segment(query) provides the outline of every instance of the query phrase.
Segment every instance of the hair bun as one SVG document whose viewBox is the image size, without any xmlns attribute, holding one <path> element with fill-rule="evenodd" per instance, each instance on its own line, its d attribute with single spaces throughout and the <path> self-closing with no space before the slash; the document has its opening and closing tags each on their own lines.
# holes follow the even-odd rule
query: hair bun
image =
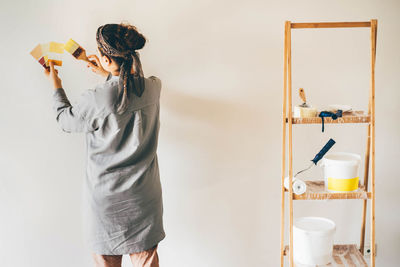
<svg viewBox="0 0 400 267">
<path fill-rule="evenodd" d="M 136 39 L 135 50 L 137 50 L 143 48 L 146 42 L 146 40 L 142 34 L 139 34 L 138 38 Z"/>
<path fill-rule="evenodd" d="M 138 50 L 144 47 L 144 46 L 146 42 L 146 38 L 140 33 L 137 30 L 133 25 L 128 25 L 124 24 L 126 31 L 124 35 L 124 38 L 128 49 L 133 50 Z"/>
</svg>

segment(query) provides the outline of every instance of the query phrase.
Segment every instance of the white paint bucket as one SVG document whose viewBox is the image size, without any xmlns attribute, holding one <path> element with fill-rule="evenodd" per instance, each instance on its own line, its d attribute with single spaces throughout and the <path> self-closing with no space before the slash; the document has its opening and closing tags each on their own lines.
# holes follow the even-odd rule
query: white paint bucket
<svg viewBox="0 0 400 267">
<path fill-rule="evenodd" d="M 354 191 L 358 189 L 359 179 L 359 168 L 361 160 L 360 155 L 351 153 L 339 152 L 326 154 L 319 165 L 323 167 L 324 173 L 324 177 L 326 190 L 333 192 L 345 192 Z"/>
<path fill-rule="evenodd" d="M 324 265 L 329 264 L 332 260 L 333 240 L 336 228 L 335 224 L 333 221 L 326 218 L 318 217 L 301 217 L 296 219 L 293 225 L 293 256 L 294 260 L 297 264 L 314 266 L 319 265 Z"/>
</svg>

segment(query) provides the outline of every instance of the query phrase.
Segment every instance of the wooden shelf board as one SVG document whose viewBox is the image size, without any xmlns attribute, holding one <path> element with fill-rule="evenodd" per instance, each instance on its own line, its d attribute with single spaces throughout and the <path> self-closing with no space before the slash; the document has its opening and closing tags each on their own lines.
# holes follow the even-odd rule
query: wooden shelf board
<svg viewBox="0 0 400 267">
<path fill-rule="evenodd" d="M 371 192 L 366 192 L 363 185 L 359 185 L 358 190 L 351 192 L 336 193 L 327 191 L 325 189 L 325 185 L 324 181 L 305 181 L 307 188 L 306 192 L 301 195 L 297 195 L 293 193 L 293 200 L 315 200 L 338 199 L 371 199 Z M 288 192 L 287 188 L 284 190 Z"/>
<path fill-rule="evenodd" d="M 369 267 L 364 257 L 358 249 L 356 244 L 338 244 L 333 246 L 333 251 L 332 255 L 333 261 L 327 265 L 318 265 L 318 267 L 345 267 L 349 266 L 354 267 Z M 284 255 L 288 255 L 289 250 L 289 246 L 285 246 Z"/>
<path fill-rule="evenodd" d="M 314 28 L 338 28 L 359 27 L 371 27 L 371 23 L 370 21 L 367 21 L 363 22 L 317 22 L 297 23 L 291 23 L 291 28 L 295 29 Z"/>
<path fill-rule="evenodd" d="M 343 117 L 340 117 L 335 120 L 331 118 L 324 118 L 324 123 L 327 124 L 332 124 L 353 123 L 370 123 L 370 116 L 365 114 L 363 114 L 360 112 L 354 112 L 356 113 L 347 114 L 349 115 L 344 114 Z M 292 119 L 292 123 L 295 124 L 321 124 L 323 120 L 319 117 L 313 117 L 303 118 L 293 117 Z M 286 122 L 288 122 L 288 118 L 287 117 Z"/>
</svg>

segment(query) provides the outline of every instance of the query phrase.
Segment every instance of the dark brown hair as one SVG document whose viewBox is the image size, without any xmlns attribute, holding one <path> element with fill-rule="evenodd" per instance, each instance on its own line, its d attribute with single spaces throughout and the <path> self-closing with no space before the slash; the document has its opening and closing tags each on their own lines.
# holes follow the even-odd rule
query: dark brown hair
<svg viewBox="0 0 400 267">
<path fill-rule="evenodd" d="M 139 57 L 136 51 L 144 47 L 147 39 L 139 32 L 135 26 L 125 23 L 121 23 L 119 24 L 106 24 L 98 28 L 96 35 L 99 51 L 102 56 L 107 56 L 119 66 L 119 86 L 118 91 L 117 112 L 122 113 L 125 111 L 128 104 L 128 98 L 132 91 L 136 95 L 140 97 L 144 90 L 144 78 Z M 132 66 L 136 67 L 134 75 L 130 74 Z"/>
</svg>

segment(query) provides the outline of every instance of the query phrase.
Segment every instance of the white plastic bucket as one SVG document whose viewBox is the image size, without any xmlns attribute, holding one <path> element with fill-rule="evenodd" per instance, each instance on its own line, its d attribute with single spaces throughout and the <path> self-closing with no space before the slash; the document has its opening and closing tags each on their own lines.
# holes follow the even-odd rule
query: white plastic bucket
<svg viewBox="0 0 400 267">
<path fill-rule="evenodd" d="M 326 218 L 318 217 L 302 217 L 297 219 L 296 219 L 293 225 L 293 253 L 294 261 L 298 264 L 315 266 L 318 265 L 324 265 L 328 264 L 332 261 L 333 241 L 336 228 L 335 224 L 333 221 Z"/>
<path fill-rule="evenodd" d="M 326 154 L 321 161 L 320 166 L 323 166 L 324 173 L 324 177 L 326 190 L 333 192 L 345 192 L 354 191 L 358 189 L 359 179 L 359 168 L 361 160 L 360 155 L 351 153 L 340 152 Z"/>
</svg>

